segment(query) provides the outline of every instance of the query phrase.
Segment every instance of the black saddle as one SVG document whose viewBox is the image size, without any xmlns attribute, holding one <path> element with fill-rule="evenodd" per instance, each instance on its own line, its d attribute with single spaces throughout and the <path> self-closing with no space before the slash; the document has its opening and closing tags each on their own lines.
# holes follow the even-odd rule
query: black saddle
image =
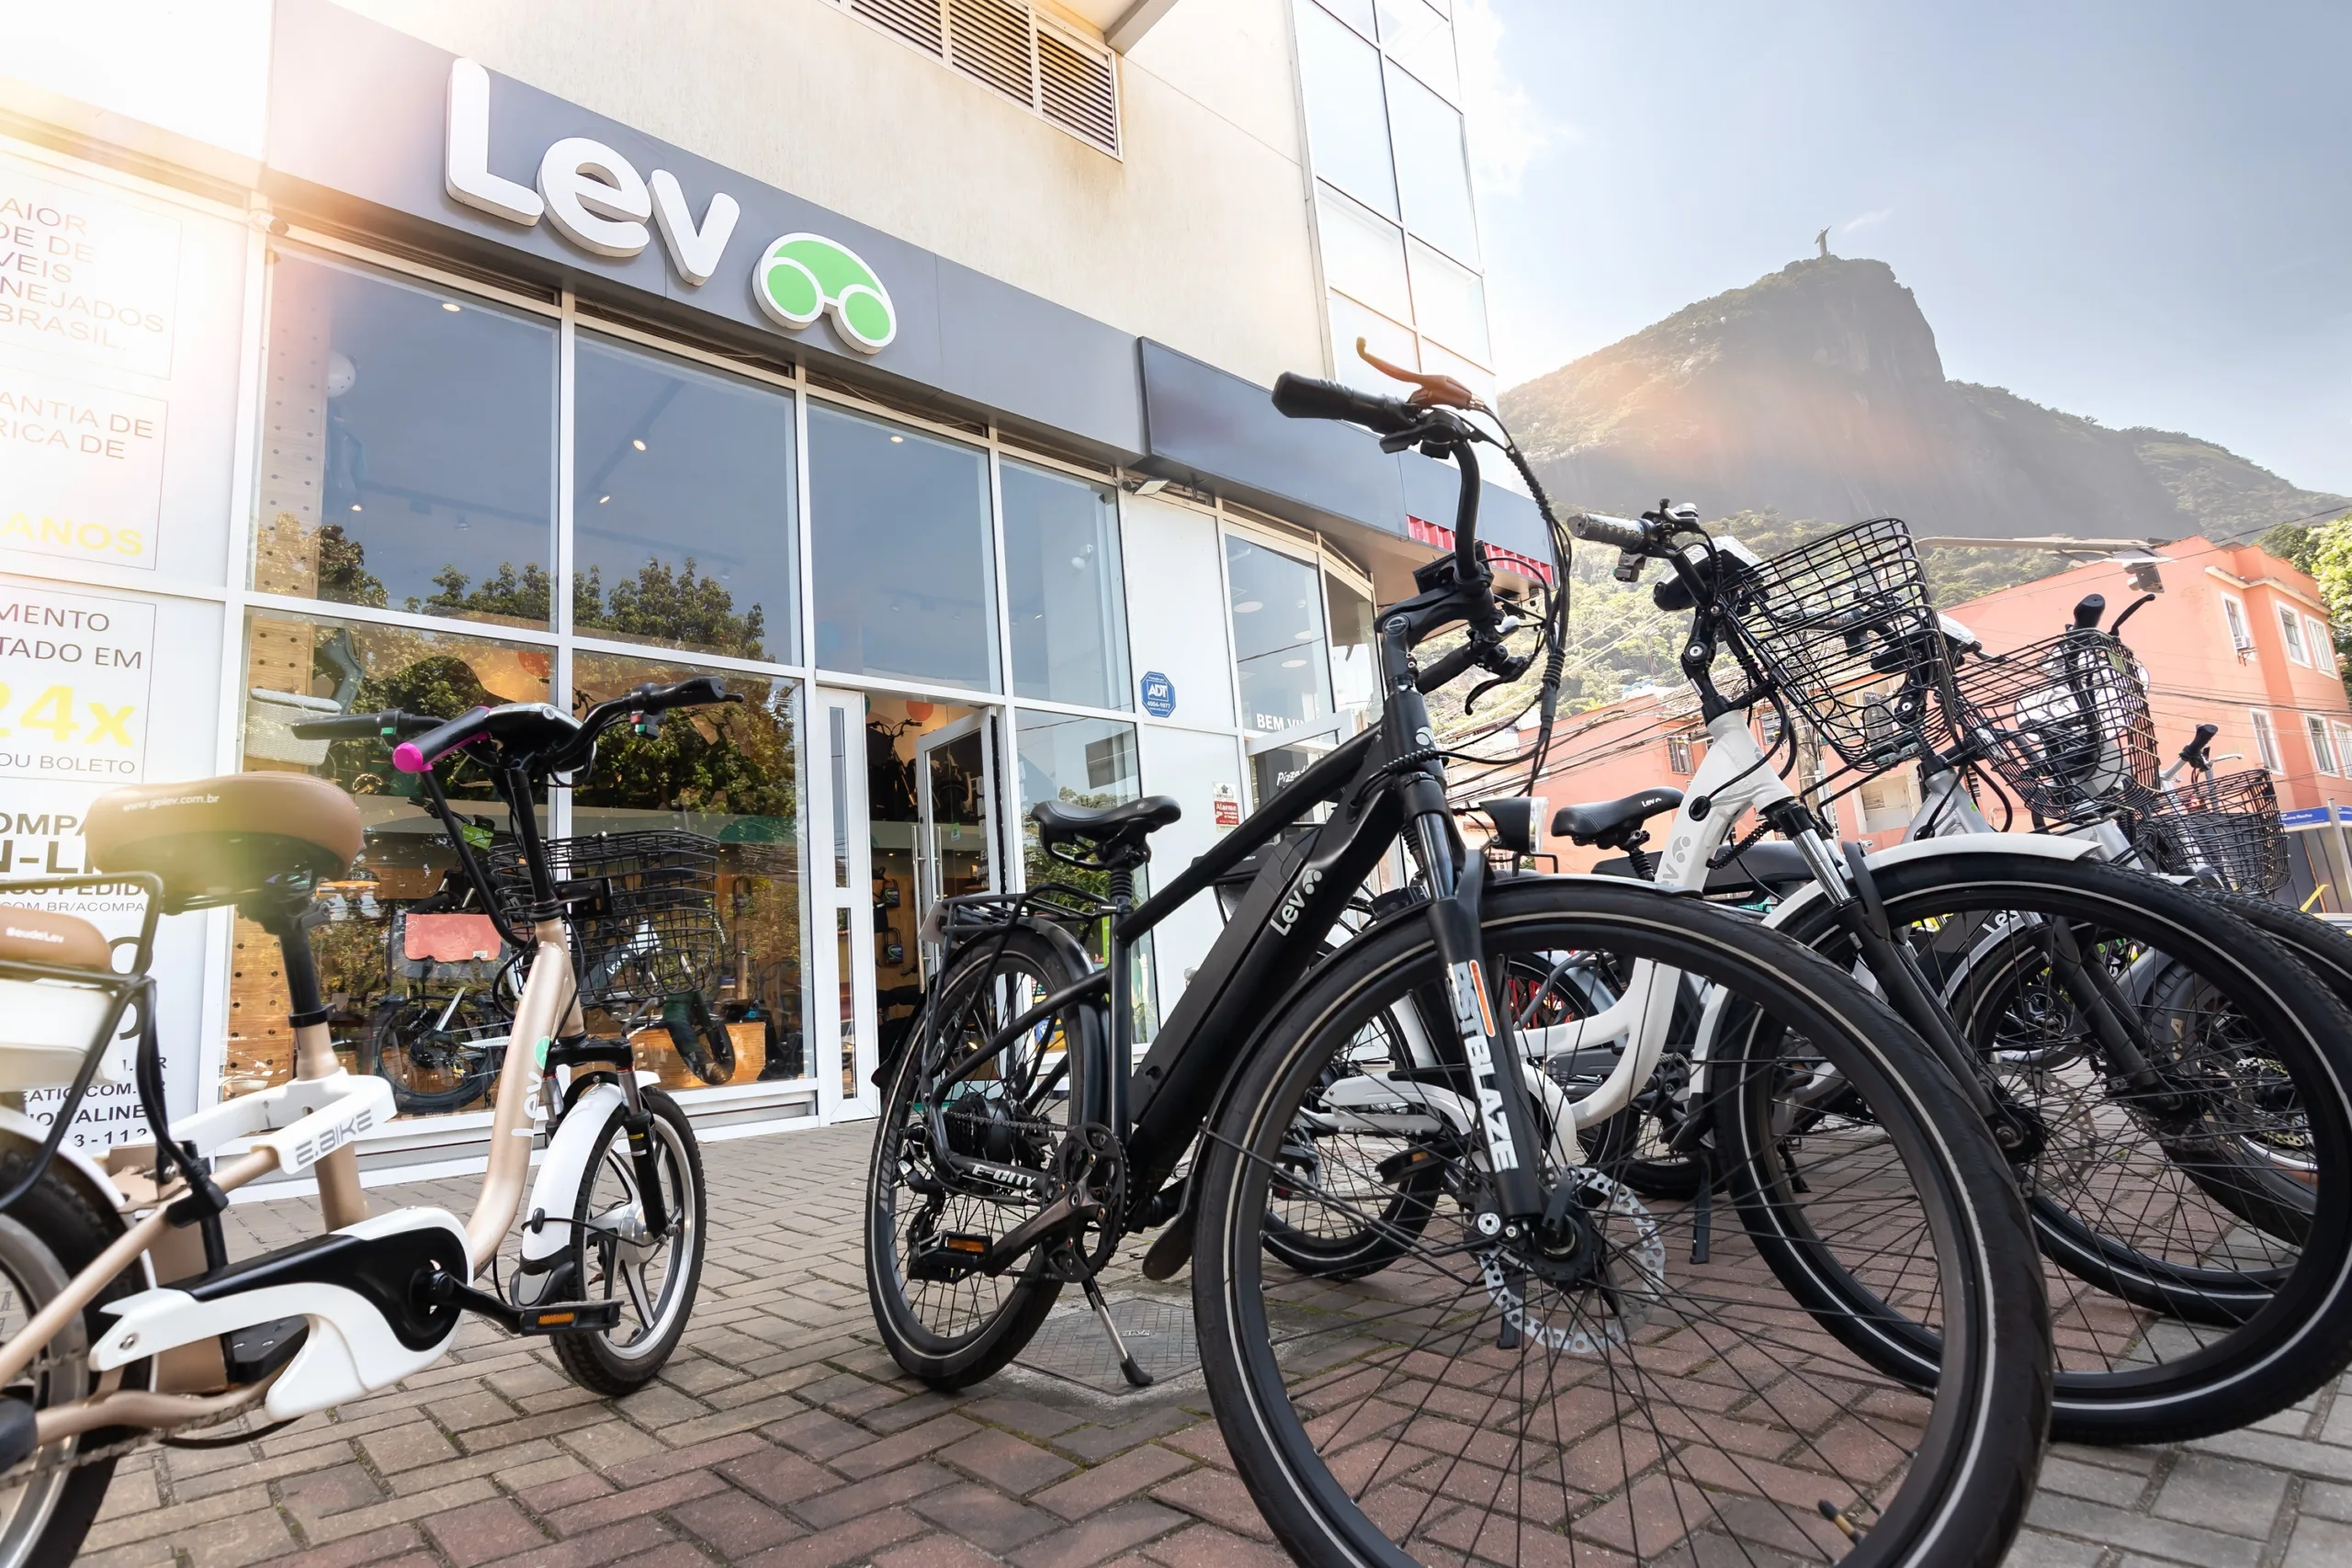
<svg viewBox="0 0 2352 1568">
<path fill-rule="evenodd" d="M 1668 786 L 1653 786 L 1617 799 L 1564 807 L 1555 813 L 1551 830 L 1555 837 L 1566 837 L 1576 844 L 1630 850 L 1637 841 L 1643 822 L 1651 817 L 1679 807 L 1684 797 L 1681 791 Z"/>
<path fill-rule="evenodd" d="M 1058 858 L 1097 869 L 1123 869 L 1141 865 L 1150 858 L 1147 837 L 1159 828 L 1181 819 L 1181 807 L 1175 799 L 1163 795 L 1149 795 L 1109 807 L 1092 807 L 1057 800 L 1039 801 L 1030 813 L 1038 827 L 1041 844 Z M 1084 853 L 1072 853 L 1066 846 L 1084 846 Z"/>
</svg>

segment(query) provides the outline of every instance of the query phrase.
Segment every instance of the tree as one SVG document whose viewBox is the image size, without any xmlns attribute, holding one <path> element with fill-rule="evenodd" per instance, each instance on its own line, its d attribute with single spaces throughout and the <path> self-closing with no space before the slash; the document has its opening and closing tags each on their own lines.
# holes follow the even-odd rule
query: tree
<svg viewBox="0 0 2352 1568">
<path fill-rule="evenodd" d="M 696 560 L 690 557 L 675 570 L 658 558 L 649 558 L 634 577 L 618 581 L 606 593 L 598 567 L 573 577 L 573 624 L 677 646 L 688 646 L 747 659 L 766 659 L 763 609 L 757 605 L 737 614 L 730 592 L 718 579 L 699 573 Z"/>
<path fill-rule="evenodd" d="M 364 545 L 349 538 L 340 524 L 326 524 L 318 530 L 318 592 L 323 601 L 384 608 L 387 604 L 386 589 L 380 579 L 364 570 Z"/>
<path fill-rule="evenodd" d="M 439 592 L 423 600 L 411 596 L 405 607 L 411 612 L 546 626 L 551 606 L 551 581 L 547 570 L 537 564 L 526 564 L 518 571 L 513 563 L 503 563 L 495 573 L 469 591 L 470 579 L 453 565 L 447 565 L 432 579 Z"/>
<path fill-rule="evenodd" d="M 2338 669 L 2343 674 L 2348 694 L 2352 694 L 2352 512 L 2315 528 L 2298 530 L 2305 536 L 2301 558 L 2294 555 L 2283 556 L 2314 579 L 2328 607 L 2335 637 Z M 2273 530 L 2261 538 L 2264 548 L 2271 548 L 2270 540 L 2281 530 Z"/>
</svg>

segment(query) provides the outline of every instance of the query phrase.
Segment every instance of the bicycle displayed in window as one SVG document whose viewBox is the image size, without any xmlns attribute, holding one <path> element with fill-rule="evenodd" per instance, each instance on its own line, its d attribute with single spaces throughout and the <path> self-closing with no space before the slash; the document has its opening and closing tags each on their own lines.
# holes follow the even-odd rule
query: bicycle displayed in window
<svg viewBox="0 0 2352 1568">
<path fill-rule="evenodd" d="M 625 723 L 649 731 L 671 710 L 731 700 L 714 678 L 634 691 L 576 719 L 542 703 L 475 709 L 451 720 L 391 711 L 301 723 L 304 739 L 381 739 L 451 832 L 464 873 L 502 942 L 526 960 L 506 1055 L 531 1069 L 499 1074 L 486 1174 L 469 1215 L 419 1205 L 370 1214 L 353 1145 L 395 1115 L 395 1095 L 383 1076 L 345 1072 L 336 1061 L 309 937 L 316 885 L 343 875 L 362 845 L 361 818 L 350 795 L 307 773 L 259 773 L 116 790 L 94 802 L 85 820 L 93 876 L 0 884 L 6 898 L 128 885 L 146 895 L 146 918 L 123 970 L 87 921 L 11 904 L 0 909 L 0 1083 L 12 1089 L 70 1085 L 46 1135 L 18 1111 L 0 1111 L 0 1562 L 67 1562 L 95 1518 L 119 1456 L 158 1437 L 184 1447 L 243 1443 L 257 1434 L 204 1435 L 241 1416 L 270 1428 L 399 1382 L 446 1354 L 468 1312 L 521 1334 L 544 1337 L 573 1380 L 604 1394 L 625 1394 L 650 1382 L 675 1348 L 693 1307 L 707 1243 L 704 1177 L 695 1137 L 676 1101 L 640 1081 L 628 1041 L 589 1035 L 581 1009 L 596 974 L 660 970 L 664 916 L 700 873 L 644 853 L 630 871 L 585 863 L 542 840 L 533 802 L 555 780 L 590 773 L 599 738 Z M 291 1009 L 296 1071 L 290 1081 L 174 1120 L 165 1110 L 150 958 L 160 917 L 231 906 L 279 941 Z M 316 1180 L 325 1235 L 232 1262 L 220 1220 L 231 1193 L 272 1176 Z M 496 881 L 459 832 L 435 765 L 453 756 L 486 771 L 511 819 L 510 876 Z M 153 1139 L 99 1164 L 62 1145 L 82 1099 L 102 1079 L 133 1089 Z M 503 1276 L 497 1259 L 522 1213 L 520 1256 Z M 598 933 L 626 932 L 618 958 Z"/>
</svg>

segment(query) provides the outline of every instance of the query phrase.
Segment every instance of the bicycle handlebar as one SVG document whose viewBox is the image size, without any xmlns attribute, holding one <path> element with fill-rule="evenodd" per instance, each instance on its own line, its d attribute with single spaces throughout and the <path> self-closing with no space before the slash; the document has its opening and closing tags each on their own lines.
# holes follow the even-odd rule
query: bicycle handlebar
<svg viewBox="0 0 2352 1568">
<path fill-rule="evenodd" d="M 378 739 L 413 736 L 427 732 L 444 722 L 438 717 L 394 709 L 365 714 L 348 714 L 330 718 L 300 722 L 290 727 L 290 733 L 298 739 Z"/>
<path fill-rule="evenodd" d="M 492 710 L 487 707 L 477 707 L 396 746 L 391 760 L 400 772 L 414 774 L 426 772 L 444 755 L 487 734 L 486 721 Z"/>
<path fill-rule="evenodd" d="M 1360 424 L 1384 435 L 1396 434 L 1427 422 L 1428 413 L 1401 400 L 1367 393 L 1333 381 L 1284 372 L 1277 378 L 1272 395 L 1272 405 L 1284 416 L 1295 419 L 1323 419 Z"/>
<path fill-rule="evenodd" d="M 1651 528 L 1645 523 L 1596 513 L 1576 513 L 1566 519 L 1569 532 L 1578 539 L 1630 551 L 1640 552 L 1649 548 L 1654 537 Z"/>
<path fill-rule="evenodd" d="M 2208 754 L 2211 742 L 2219 733 L 2219 726 L 2211 723 L 2201 723 L 2196 728 L 2192 739 L 2182 748 L 2178 755 L 2181 762 L 2200 768 L 2209 766 Z"/>
</svg>

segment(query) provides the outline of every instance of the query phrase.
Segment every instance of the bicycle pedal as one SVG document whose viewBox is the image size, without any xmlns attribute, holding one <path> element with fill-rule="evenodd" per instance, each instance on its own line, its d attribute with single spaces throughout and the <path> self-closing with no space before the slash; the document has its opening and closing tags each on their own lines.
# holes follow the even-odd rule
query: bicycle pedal
<svg viewBox="0 0 2352 1568">
<path fill-rule="evenodd" d="M 619 1326 L 622 1302 L 616 1298 L 601 1300 L 549 1303 L 516 1310 L 515 1332 L 526 1335 L 548 1335 L 571 1332 L 605 1332 Z"/>
<path fill-rule="evenodd" d="M 976 1271 L 989 1250 L 991 1238 L 978 1233 L 938 1232 L 916 1243 L 910 1254 L 907 1269 L 910 1280 L 925 1282 L 956 1282 Z"/>
</svg>

